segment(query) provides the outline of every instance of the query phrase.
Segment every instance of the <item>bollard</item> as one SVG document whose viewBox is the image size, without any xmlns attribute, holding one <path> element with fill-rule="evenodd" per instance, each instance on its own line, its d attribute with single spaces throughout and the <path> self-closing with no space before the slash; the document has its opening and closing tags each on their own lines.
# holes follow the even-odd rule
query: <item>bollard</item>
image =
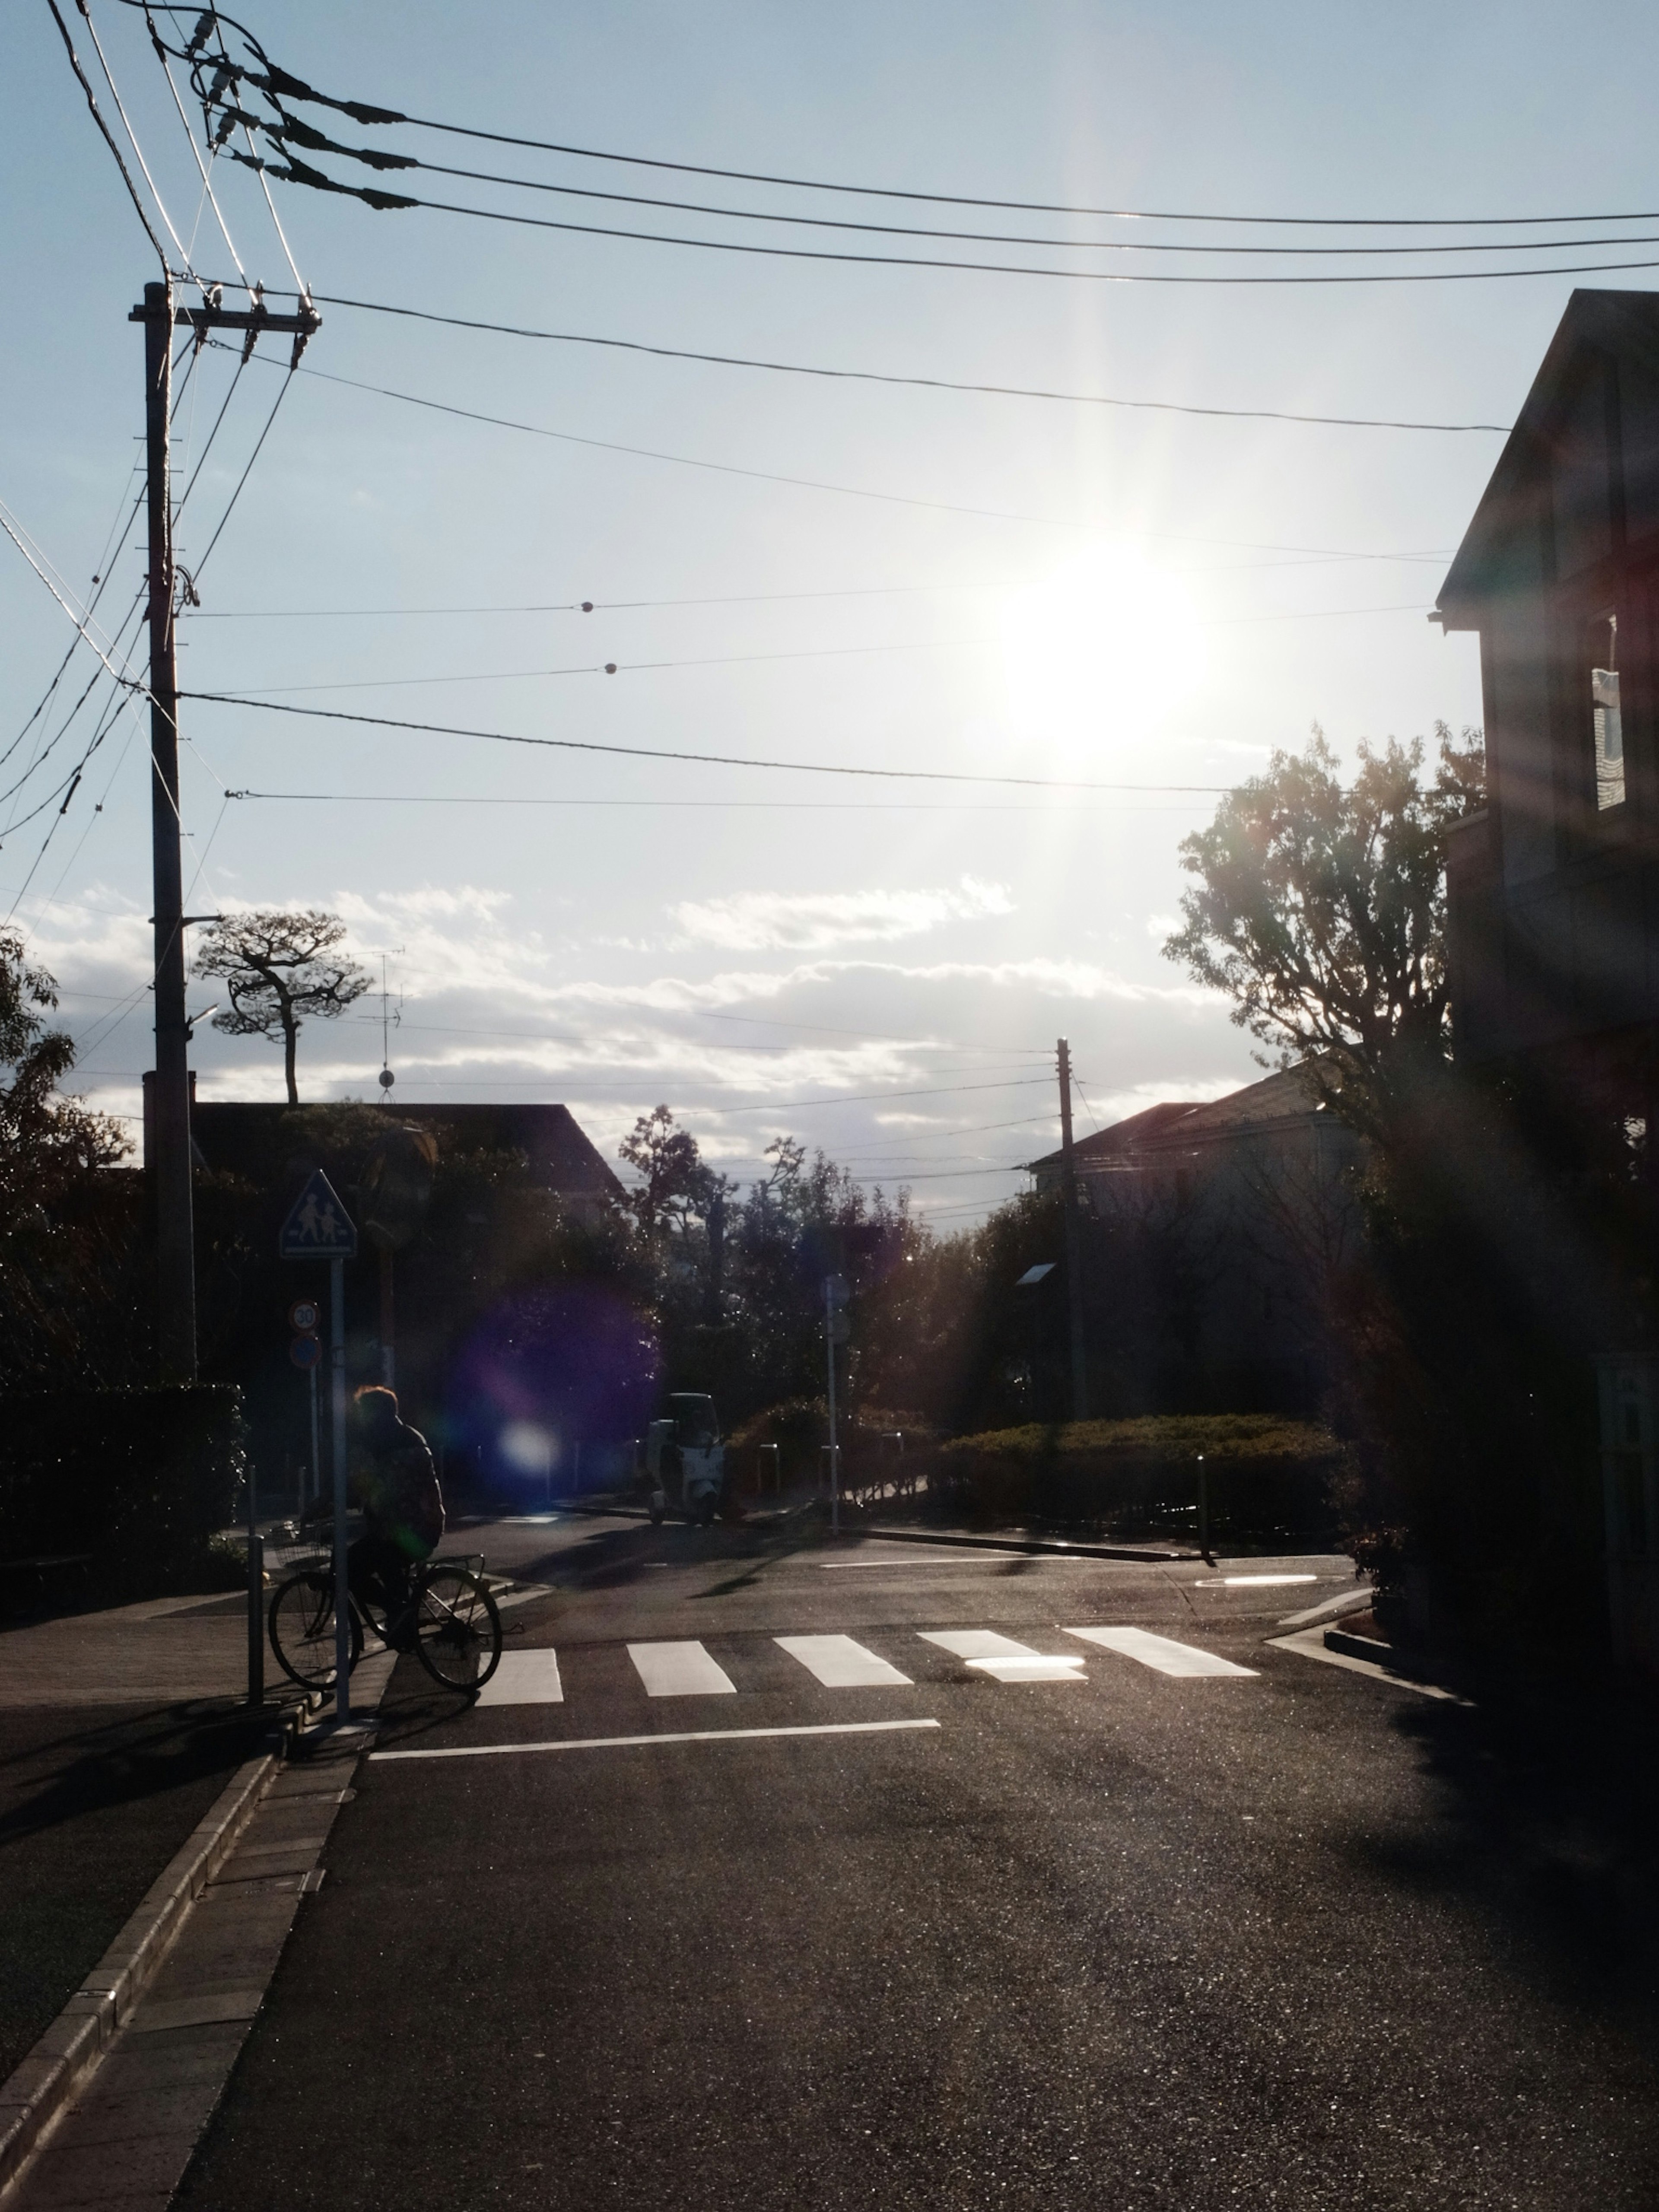
<svg viewBox="0 0 1659 2212">
<path fill-rule="evenodd" d="M 255 1711 L 263 1707 L 264 1702 L 264 1597 L 263 1538 L 251 1529 L 248 1539 L 248 1605 L 247 1705 Z"/>
</svg>

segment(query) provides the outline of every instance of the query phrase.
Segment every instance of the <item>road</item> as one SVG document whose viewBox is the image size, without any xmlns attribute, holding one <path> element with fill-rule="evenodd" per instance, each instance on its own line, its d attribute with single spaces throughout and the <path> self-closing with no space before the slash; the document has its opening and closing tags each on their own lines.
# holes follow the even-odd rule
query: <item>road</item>
<svg viewBox="0 0 1659 2212">
<path fill-rule="evenodd" d="M 1285 1616 L 1351 1585 L 1334 1559 L 1167 1565 L 994 1555 L 563 1519 L 468 1530 L 491 1565 L 552 1586 L 514 1612 L 499 1701 L 457 1710 L 402 1663 L 379 1741 L 334 1829 L 323 1889 L 305 1905 L 258 2022 L 178 2201 L 207 2207 L 474 2208 L 1650 2208 L 1659 2202 L 1651 1970 L 1625 1913 L 1629 1882 L 1602 1831 L 1482 1709 L 1435 1700 L 1270 1644 Z M 1079 1629 L 1141 1631 L 1103 1644 Z"/>
</svg>

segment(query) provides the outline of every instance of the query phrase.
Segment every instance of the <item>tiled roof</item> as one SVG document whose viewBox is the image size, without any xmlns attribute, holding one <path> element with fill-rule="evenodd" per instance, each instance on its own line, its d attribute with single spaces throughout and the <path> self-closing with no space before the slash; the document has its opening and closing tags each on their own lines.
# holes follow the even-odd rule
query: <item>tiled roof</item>
<svg viewBox="0 0 1659 2212">
<path fill-rule="evenodd" d="M 1312 1112 L 1319 1106 L 1309 1071 L 1304 1067 L 1278 1073 L 1212 1102 L 1164 1102 L 1074 1143 L 1074 1158 L 1080 1171 L 1140 1153 L 1171 1151 Z M 1059 1169 L 1063 1155 L 1057 1151 L 1029 1164 L 1032 1172 Z"/>
</svg>

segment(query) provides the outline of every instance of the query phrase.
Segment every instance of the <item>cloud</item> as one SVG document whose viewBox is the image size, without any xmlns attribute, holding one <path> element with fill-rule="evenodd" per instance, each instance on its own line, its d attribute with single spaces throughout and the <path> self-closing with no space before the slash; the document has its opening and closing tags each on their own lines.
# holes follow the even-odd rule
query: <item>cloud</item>
<svg viewBox="0 0 1659 2212">
<path fill-rule="evenodd" d="M 814 951 L 854 942 L 884 942 L 925 933 L 947 922 L 1012 913 L 1014 905 L 1005 886 L 964 877 L 957 888 L 809 894 L 753 891 L 712 900 L 683 902 L 670 911 L 688 941 L 731 951 Z"/>
</svg>

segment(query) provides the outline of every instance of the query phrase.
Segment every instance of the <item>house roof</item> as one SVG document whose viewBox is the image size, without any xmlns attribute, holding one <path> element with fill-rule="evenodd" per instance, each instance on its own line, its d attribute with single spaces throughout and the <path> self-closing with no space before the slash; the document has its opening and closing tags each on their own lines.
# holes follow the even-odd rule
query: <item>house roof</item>
<svg viewBox="0 0 1659 2212">
<path fill-rule="evenodd" d="M 564 1105 L 554 1103 L 408 1103 L 399 1101 L 387 1118 L 398 1122 L 439 1127 L 467 1150 L 522 1151 L 536 1183 L 568 1196 L 622 1198 L 623 1186 Z M 283 1103 L 196 1101 L 191 1109 L 192 1134 L 210 1165 L 246 1172 L 268 1159 L 270 1141 L 283 1116 L 292 1110 Z"/>
<path fill-rule="evenodd" d="M 1659 293 L 1575 289 L 1442 586 L 1436 611 L 1446 629 L 1477 629 L 1481 605 L 1503 586 L 1509 556 L 1516 538 L 1536 532 L 1535 495 L 1540 477 L 1548 470 L 1584 364 L 1594 355 L 1639 363 L 1652 377 L 1659 377 Z"/>
<path fill-rule="evenodd" d="M 1171 1152 L 1303 1116 L 1320 1109 L 1310 1072 L 1305 1066 L 1278 1073 L 1212 1102 L 1168 1102 L 1156 1105 L 1074 1144 L 1074 1162 L 1079 1172 L 1106 1172 L 1149 1153 Z M 1033 1174 L 1059 1170 L 1064 1156 L 1058 1151 L 1027 1164 Z"/>
</svg>

